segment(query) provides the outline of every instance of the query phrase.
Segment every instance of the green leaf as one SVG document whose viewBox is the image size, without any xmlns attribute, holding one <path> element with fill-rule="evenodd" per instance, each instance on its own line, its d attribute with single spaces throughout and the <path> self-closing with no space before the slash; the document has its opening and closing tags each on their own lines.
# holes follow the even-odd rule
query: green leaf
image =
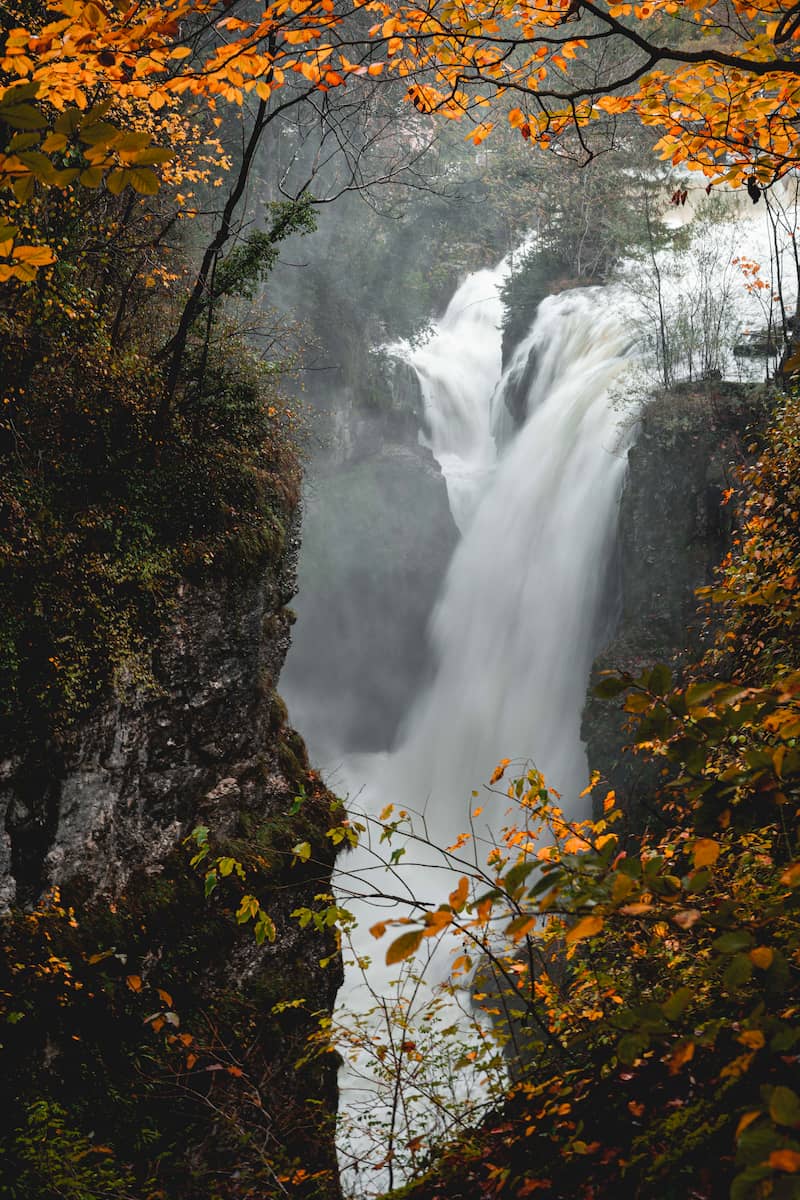
<svg viewBox="0 0 800 1200">
<path fill-rule="evenodd" d="M 625 1064 L 630 1065 L 647 1049 L 650 1040 L 647 1034 L 642 1032 L 636 1032 L 624 1035 L 618 1043 L 617 1054 L 620 1061 Z"/>
<path fill-rule="evenodd" d="M 792 1127 L 800 1125 L 800 1100 L 794 1091 L 784 1086 L 776 1086 L 772 1092 L 769 1102 L 769 1109 L 770 1115 L 776 1124 Z"/>
<path fill-rule="evenodd" d="M 609 699 L 617 697 L 629 687 L 628 683 L 618 677 L 612 676 L 600 680 L 595 686 L 593 690 L 595 697 L 602 699 Z"/>
<path fill-rule="evenodd" d="M 660 696 L 666 695 L 669 691 L 672 685 L 672 674 L 668 667 L 664 664 L 657 664 L 653 668 L 650 674 L 649 681 L 649 687 L 651 691 Z"/>
<path fill-rule="evenodd" d="M 54 126 L 55 131 L 69 137 L 76 131 L 80 124 L 82 117 L 82 111 L 76 107 L 71 107 L 66 109 L 58 115 L 55 121 Z"/>
<path fill-rule="evenodd" d="M 80 173 L 79 181 L 84 187 L 91 188 L 97 188 L 102 184 L 104 175 L 102 167 L 94 167 L 89 167 Z"/>
<path fill-rule="evenodd" d="M 684 1011 L 690 1002 L 692 997 L 692 991 L 686 987 L 681 987 L 661 1005 L 662 1012 L 667 1019 L 671 1021 L 677 1020 Z"/>
<path fill-rule="evenodd" d="M 80 130 L 80 141 L 90 145 L 110 145 L 117 138 L 119 131 L 116 126 L 108 122 L 100 121 L 84 126 Z"/>
<path fill-rule="evenodd" d="M 35 130 L 45 128 L 48 123 L 43 113 L 35 105 L 25 104 L 20 104 L 11 106 L 1 106 L 0 113 L 3 121 L 14 129 L 27 130 Z"/>
<path fill-rule="evenodd" d="M 31 199 L 34 193 L 35 187 L 35 179 L 33 174 L 29 174 L 15 179 L 13 186 L 13 191 L 16 198 L 20 203 L 25 203 Z"/>
<path fill-rule="evenodd" d="M 744 954 L 738 954 L 732 958 L 723 975 L 723 982 L 728 991 L 735 991 L 751 979 L 753 972 L 753 965 L 749 957 Z"/>
<path fill-rule="evenodd" d="M 41 139 L 41 135 L 37 132 L 16 133 L 7 147 L 9 153 L 17 153 L 22 150 L 26 149 L 39 143 Z"/>
<path fill-rule="evenodd" d="M 753 937 L 747 930 L 734 930 L 724 934 L 716 939 L 713 944 L 714 949 L 721 953 L 735 953 L 751 947 L 753 943 Z"/>
</svg>

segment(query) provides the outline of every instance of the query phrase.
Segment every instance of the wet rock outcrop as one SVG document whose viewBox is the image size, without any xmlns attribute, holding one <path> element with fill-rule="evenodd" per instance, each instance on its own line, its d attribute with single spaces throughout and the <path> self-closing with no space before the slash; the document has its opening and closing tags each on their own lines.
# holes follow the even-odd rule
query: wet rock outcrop
<svg viewBox="0 0 800 1200">
<path fill-rule="evenodd" d="M 294 719 L 310 739 L 316 761 L 329 765 L 343 751 L 376 751 L 391 747 L 404 715 L 426 681 L 431 662 L 425 630 L 459 535 L 450 512 L 444 476 L 424 441 L 426 430 L 423 399 L 417 372 L 405 361 L 376 351 L 362 381 L 337 397 L 328 415 L 329 437 L 307 471 L 296 611 L 299 623 L 281 683 Z"/>
<path fill-rule="evenodd" d="M 736 486 L 737 468 L 747 457 L 748 430 L 761 424 L 769 401 L 762 386 L 722 383 L 712 388 L 686 385 L 649 402 L 643 410 L 639 432 L 629 452 L 628 473 L 620 507 L 617 556 L 611 602 L 617 613 L 612 619 L 613 637 L 595 661 L 583 718 L 582 735 L 587 744 L 589 764 L 613 785 L 627 807 L 644 817 L 658 783 L 655 767 L 622 750 L 629 740 L 618 702 L 597 699 L 592 692 L 603 670 L 625 670 L 635 675 L 658 662 L 667 663 L 678 676 L 683 664 L 696 660 L 709 634 L 695 590 L 713 581 L 715 569 L 729 548 L 736 517 L 735 500 L 731 501 L 727 490 Z"/>
</svg>

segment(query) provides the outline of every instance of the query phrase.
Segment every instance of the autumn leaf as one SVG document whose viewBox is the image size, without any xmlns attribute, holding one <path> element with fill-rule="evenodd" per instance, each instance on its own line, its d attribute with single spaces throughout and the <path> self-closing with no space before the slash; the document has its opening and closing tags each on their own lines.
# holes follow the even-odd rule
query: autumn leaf
<svg viewBox="0 0 800 1200">
<path fill-rule="evenodd" d="M 682 1066 L 693 1059 L 695 1051 L 695 1045 L 693 1041 L 689 1040 L 680 1042 L 673 1051 L 668 1059 L 669 1075 L 676 1075 L 680 1070 Z"/>
<path fill-rule="evenodd" d="M 721 851 L 719 844 L 712 839 L 702 838 L 695 841 L 693 848 L 693 861 L 695 868 L 700 868 L 714 865 L 718 859 Z"/>
<path fill-rule="evenodd" d="M 491 784 L 497 783 L 501 779 L 510 763 L 510 759 L 504 757 L 498 764 L 492 773 L 489 783 Z"/>
<path fill-rule="evenodd" d="M 604 923 L 604 917 L 592 915 L 582 918 L 579 922 L 568 930 L 565 936 L 565 940 L 567 944 L 571 944 L 580 940 L 593 936 L 602 930 Z"/>
<path fill-rule="evenodd" d="M 449 902 L 452 909 L 456 912 L 461 912 L 465 906 L 469 891 L 469 882 L 467 876 L 462 876 L 456 889 L 450 893 Z"/>
<path fill-rule="evenodd" d="M 789 1173 L 797 1173 L 800 1169 L 800 1152 L 790 1149 L 779 1149 L 771 1152 L 768 1161 L 768 1165 L 774 1169 Z"/>
<path fill-rule="evenodd" d="M 771 966 L 774 956 L 773 950 L 765 946 L 754 947 L 749 953 L 749 956 L 754 965 L 761 970 L 766 970 Z"/>
<path fill-rule="evenodd" d="M 425 932 L 421 929 L 406 932 L 394 941 L 389 947 L 386 954 L 386 965 L 393 965 L 403 961 L 411 956 L 417 950 Z"/>
</svg>

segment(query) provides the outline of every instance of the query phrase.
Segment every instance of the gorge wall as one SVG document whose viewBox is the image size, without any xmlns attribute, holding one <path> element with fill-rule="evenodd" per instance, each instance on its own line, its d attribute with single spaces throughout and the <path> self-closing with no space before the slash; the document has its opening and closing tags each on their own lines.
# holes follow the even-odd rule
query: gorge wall
<svg viewBox="0 0 800 1200">
<path fill-rule="evenodd" d="M 7 1031 L 0 1054 L 7 1091 L 0 1127 L 5 1179 L 15 1178 L 22 1195 L 48 1194 L 57 1168 L 83 1196 L 231 1197 L 249 1195 L 339 1195 L 332 1133 L 336 1107 L 335 1054 L 309 1055 L 307 1040 L 330 1012 L 341 972 L 331 934 L 301 928 L 290 913 L 328 891 L 334 851 L 325 831 L 341 818 L 336 801 L 318 781 L 275 689 L 289 640 L 296 546 L 290 537 L 282 553 L 251 577 L 220 577 L 183 584 L 151 662 L 154 687 L 109 700 L 82 722 L 66 744 L 38 747 L 4 762 L 0 774 L 0 896 L 6 912 L 3 932 L 9 949 L 0 986 Z M 221 869 L 217 887 L 208 898 L 183 841 L 196 826 L 205 826 L 213 853 L 241 862 L 247 879 Z M 257 896 L 275 924 L 276 938 L 257 946 L 251 923 L 237 925 L 236 912 L 245 894 Z M 291 850 L 301 841 L 310 844 L 309 860 L 300 862 Z"/>
<path fill-rule="evenodd" d="M 683 385 L 648 402 L 642 412 L 640 427 L 628 455 L 628 471 L 620 507 L 614 583 L 609 603 L 616 608 L 613 637 L 594 663 L 582 725 L 589 763 L 616 791 L 627 810 L 644 820 L 659 782 L 658 772 L 633 754 L 622 752 L 629 741 L 625 716 L 616 702 L 597 699 L 592 693 L 602 671 L 621 670 L 635 675 L 659 662 L 667 663 L 678 677 L 683 665 L 696 661 L 710 635 L 695 590 L 713 582 L 715 570 L 730 547 L 736 521 L 737 468 L 747 459 L 747 447 L 768 411 L 768 393 L 763 385 L 714 384 Z"/>
<path fill-rule="evenodd" d="M 325 416 L 328 431 L 307 473 L 297 602 L 298 624 L 281 684 L 294 720 L 310 739 L 316 761 L 326 763 L 342 750 L 372 751 L 390 748 L 405 714 L 427 680 L 431 665 L 426 629 L 458 536 L 448 503 L 445 481 L 435 458 L 419 438 L 426 433 L 422 397 L 414 370 L 402 361 L 376 353 L 364 378 L 338 398 L 339 404 Z"/>
</svg>

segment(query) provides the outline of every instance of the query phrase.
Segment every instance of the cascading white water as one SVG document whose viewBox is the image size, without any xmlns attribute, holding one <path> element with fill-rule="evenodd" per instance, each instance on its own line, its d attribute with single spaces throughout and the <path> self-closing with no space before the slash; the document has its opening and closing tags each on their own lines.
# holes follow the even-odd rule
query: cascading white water
<svg viewBox="0 0 800 1200">
<path fill-rule="evenodd" d="M 433 336 L 423 348 L 394 347 L 418 372 L 425 401 L 431 447 L 446 477 L 452 511 L 462 534 L 431 624 L 433 679 L 409 714 L 399 744 L 391 753 L 350 759 L 344 770 L 351 791 L 372 814 L 390 802 L 425 813 L 428 842 L 387 891 L 439 904 L 453 884 L 430 868 L 444 865 L 436 848 L 450 844 L 466 826 L 473 789 L 482 787 L 500 756 L 535 761 L 571 816 L 584 816 L 579 798 L 588 774 L 579 728 L 590 666 L 604 631 L 604 606 L 619 502 L 636 411 L 631 378 L 619 383 L 630 403 L 619 404 L 612 390 L 625 366 L 631 330 L 643 331 L 644 285 L 576 290 L 543 300 L 529 333 L 500 380 L 500 287 L 508 266 L 502 263 L 495 272 L 479 272 L 462 284 Z M 384 1185 L 382 1132 L 394 1118 L 392 1089 L 385 1090 L 361 1059 L 342 1078 L 342 1108 L 354 1121 L 350 1144 L 378 1188 Z M 357 972 L 347 974 L 342 1006 L 364 1012 L 390 993 L 395 970 L 375 962 L 360 993 Z M 382 867 L 361 848 L 341 870 L 363 895 L 382 890 Z M 532 377 L 523 427 L 516 432 L 505 402 L 507 390 Z M 370 955 L 376 948 L 364 931 L 376 914 L 370 899 L 355 906 L 362 922 L 354 944 L 358 955 Z M 506 802 L 500 798 L 494 811 L 483 797 L 484 821 L 498 831 Z M 734 250 L 723 249 L 707 271 L 728 270 Z M 449 960 L 444 955 L 433 961 L 433 982 L 447 973 Z M 748 299 L 740 282 L 740 296 L 729 286 L 746 323 Z M 736 233 L 752 245 L 753 221 Z M 406 1016 L 421 998 L 402 998 Z"/>
<path fill-rule="evenodd" d="M 490 410 L 487 402 L 501 373 L 501 324 L 503 310 L 499 291 L 508 269 L 505 259 L 495 270 L 482 270 L 471 274 L 457 290 L 440 322 L 434 326 L 430 337 L 423 345 L 412 347 L 404 343 L 388 348 L 401 355 L 415 368 L 420 382 L 429 432 L 429 445 L 441 468 L 447 484 L 449 504 L 455 523 L 462 532 L 468 524 L 481 483 L 495 463 L 495 452 L 490 427 Z"/>
<path fill-rule="evenodd" d="M 537 362 L 528 396 L 526 423 L 500 455 L 492 475 L 460 475 L 458 496 L 464 512 L 475 509 L 452 563 L 432 623 L 435 677 L 412 711 L 400 745 L 392 754 L 356 758 L 348 764 L 353 790 L 365 783 L 367 808 L 375 811 L 391 801 L 412 810 L 424 809 L 428 846 L 415 846 L 389 891 L 438 904 L 452 887 L 437 848 L 449 844 L 466 825 L 471 791 L 486 781 L 500 756 L 533 757 L 550 782 L 575 803 L 588 777 L 579 726 L 587 678 L 594 653 L 626 459 L 620 426 L 622 415 L 608 389 L 625 365 L 626 337 L 609 314 L 608 289 L 584 289 L 544 300 L 526 343 Z M 342 1107 L 349 1121 L 348 1152 L 363 1164 L 359 1187 L 364 1187 L 364 1164 L 373 1163 L 372 1187 L 386 1187 L 380 1142 L 375 1146 L 374 1131 L 390 1125 L 392 1098 L 373 1076 L 369 1054 L 360 1054 L 340 1079 Z M 450 423 L 461 446 L 463 418 L 450 402 L 463 366 L 461 347 L 479 340 L 472 321 L 454 318 L 447 331 L 447 357 L 438 358 L 429 403 L 443 402 L 437 415 L 438 445 L 447 456 Z M 341 1003 L 349 1012 L 374 1010 L 377 997 L 392 996 L 396 970 L 377 961 L 363 978 L 357 970 L 347 976 Z M 345 894 L 352 879 L 361 894 L 382 890 L 382 874 L 366 848 L 359 848 L 343 867 L 340 884 Z M 504 405 L 504 387 L 520 375 L 514 368 L 505 377 L 484 382 L 482 436 L 493 445 L 489 413 Z M 373 952 L 366 930 L 376 914 L 371 901 L 351 904 L 360 919 L 353 946 L 359 957 Z M 450 961 L 444 951 L 429 964 L 427 980 L 433 986 L 447 975 Z M 485 820 L 498 828 L 501 815 L 483 800 Z M 480 1080 L 462 1073 L 458 1088 L 481 1088 Z M 425 1003 L 429 992 L 416 990 L 408 1012 Z M 435 1123 L 436 1113 L 421 1094 L 416 1101 Z M 448 1008 L 444 1023 L 459 1022 L 459 1013 Z M 466 1092 L 459 1094 L 458 1104 L 465 1108 Z"/>
<path fill-rule="evenodd" d="M 582 289 L 544 300 L 528 341 L 539 362 L 529 394 L 527 421 L 501 458 L 453 560 L 432 623 L 435 679 L 412 711 L 400 747 L 386 762 L 381 788 L 418 808 L 425 805 L 429 829 L 448 837 L 459 827 L 470 791 L 485 782 L 500 756 L 531 758 L 565 797 L 576 797 L 585 784 L 587 772 L 579 733 L 580 715 L 596 639 L 626 459 L 620 439 L 620 412 L 608 390 L 624 365 L 625 333 L 609 313 L 607 289 Z M 487 413 L 491 393 L 483 395 Z"/>
</svg>

